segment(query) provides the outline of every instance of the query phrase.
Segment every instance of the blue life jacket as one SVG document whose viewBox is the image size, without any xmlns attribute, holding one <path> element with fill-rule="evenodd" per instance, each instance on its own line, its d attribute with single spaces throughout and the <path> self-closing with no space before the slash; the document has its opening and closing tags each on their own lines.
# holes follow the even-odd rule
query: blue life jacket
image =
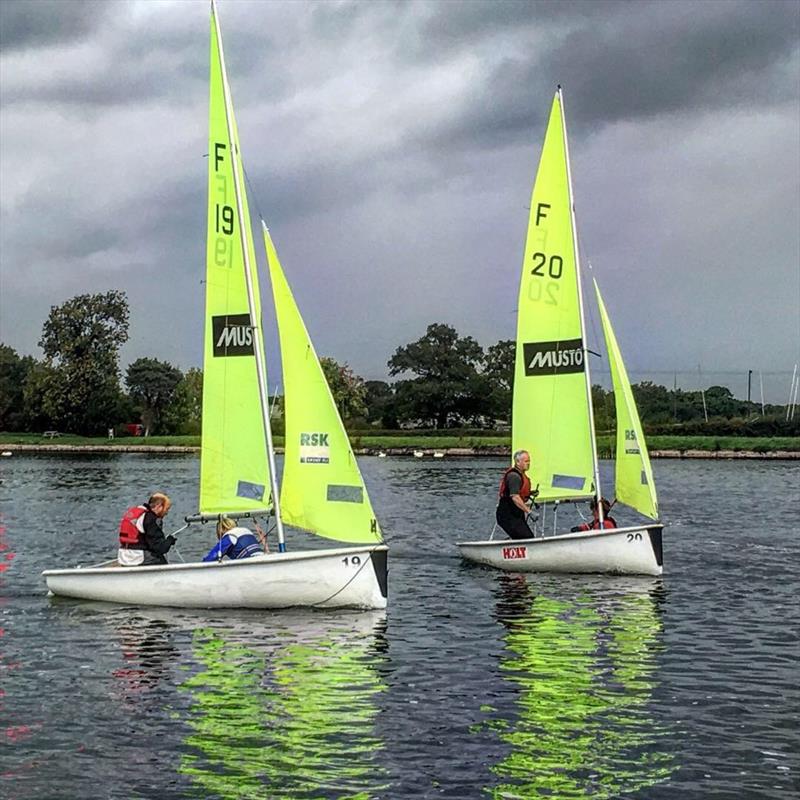
<svg viewBox="0 0 800 800">
<path fill-rule="evenodd" d="M 238 535 L 227 532 L 222 538 L 208 553 L 203 559 L 204 562 L 216 561 L 224 557 L 231 559 L 240 559 L 263 554 L 263 548 L 254 535 L 250 533 Z"/>
</svg>

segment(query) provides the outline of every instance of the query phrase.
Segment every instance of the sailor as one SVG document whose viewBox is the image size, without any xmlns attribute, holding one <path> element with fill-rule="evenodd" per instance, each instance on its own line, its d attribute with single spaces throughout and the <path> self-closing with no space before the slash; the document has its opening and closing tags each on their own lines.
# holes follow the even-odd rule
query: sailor
<svg viewBox="0 0 800 800">
<path fill-rule="evenodd" d="M 165 538 L 162 527 L 162 519 L 168 514 L 172 502 L 167 495 L 158 492 L 153 494 L 145 504 L 129 508 L 121 520 L 119 532 L 120 547 L 118 553 L 118 561 L 121 566 L 139 566 L 168 564 L 165 555 L 176 542 L 175 536 L 170 535 Z"/>
<path fill-rule="evenodd" d="M 233 520 L 224 516 L 219 519 L 216 530 L 218 541 L 209 551 L 203 559 L 204 562 L 219 561 L 224 557 L 231 559 L 242 559 L 268 552 L 265 533 L 256 522 L 256 535 L 246 528 L 237 526 Z"/>
<path fill-rule="evenodd" d="M 514 465 L 504 472 L 500 482 L 498 506 L 496 512 L 496 522 L 513 539 L 524 539 L 533 538 L 533 533 L 526 522 L 526 518 L 529 511 L 528 503 L 537 493 L 531 489 L 530 481 L 526 474 L 530 466 L 530 454 L 524 450 L 519 450 L 514 453 Z"/>
<path fill-rule="evenodd" d="M 600 530 L 599 510 L 597 498 L 593 498 L 590 505 L 593 516 L 593 520 L 590 524 L 585 522 L 571 528 L 571 532 L 576 532 L 594 530 Z M 611 505 L 607 499 L 601 498 L 603 514 L 603 529 L 613 529 L 617 528 L 617 524 L 614 518 L 608 515 L 611 509 Z"/>
</svg>

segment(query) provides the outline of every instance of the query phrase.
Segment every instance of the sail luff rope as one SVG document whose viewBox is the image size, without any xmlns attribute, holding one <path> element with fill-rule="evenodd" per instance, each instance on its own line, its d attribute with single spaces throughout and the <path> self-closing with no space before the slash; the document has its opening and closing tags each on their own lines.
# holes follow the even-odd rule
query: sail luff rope
<svg viewBox="0 0 800 800">
<path fill-rule="evenodd" d="M 270 470 L 270 481 L 272 493 L 272 503 L 274 508 L 279 541 L 279 551 L 285 551 L 284 531 L 280 514 L 280 505 L 275 468 L 275 460 L 272 440 L 262 338 L 258 335 L 261 331 L 261 319 L 256 319 L 255 308 L 255 296 L 248 244 L 245 229 L 247 221 L 243 212 L 242 189 L 238 168 L 240 153 L 234 151 L 235 141 L 230 93 L 225 64 L 223 46 L 215 0 L 211 0 L 222 81 L 224 103 L 234 187 L 238 217 L 251 326 L 259 326 L 254 332 L 253 341 L 260 401 Z"/>
<path fill-rule="evenodd" d="M 591 379 L 586 338 L 586 332 L 582 286 L 581 282 L 580 259 L 577 236 L 577 230 L 571 172 L 566 122 L 562 91 L 559 84 L 557 91 L 560 106 L 564 149 L 566 166 L 574 254 L 576 265 L 577 285 L 584 356 L 584 369 L 589 417 L 594 474 L 595 492 L 598 502 L 600 528 L 603 528 L 603 511 L 600 499 L 602 497 L 600 481 L 593 407 L 591 399 Z"/>
</svg>

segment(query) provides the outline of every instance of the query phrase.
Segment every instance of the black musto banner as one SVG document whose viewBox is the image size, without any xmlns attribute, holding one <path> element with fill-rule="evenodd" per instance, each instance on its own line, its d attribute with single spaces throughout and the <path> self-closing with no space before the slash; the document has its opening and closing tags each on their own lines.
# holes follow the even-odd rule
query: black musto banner
<svg viewBox="0 0 800 800">
<path fill-rule="evenodd" d="M 212 316 L 213 352 L 214 357 L 243 356 L 249 356 L 254 355 L 253 337 L 253 330 L 250 324 L 250 314 Z"/>
<path fill-rule="evenodd" d="M 525 376 L 549 375 L 584 372 L 584 355 L 582 338 L 569 340 L 529 343 L 523 343 L 523 354 L 525 362 Z"/>
</svg>

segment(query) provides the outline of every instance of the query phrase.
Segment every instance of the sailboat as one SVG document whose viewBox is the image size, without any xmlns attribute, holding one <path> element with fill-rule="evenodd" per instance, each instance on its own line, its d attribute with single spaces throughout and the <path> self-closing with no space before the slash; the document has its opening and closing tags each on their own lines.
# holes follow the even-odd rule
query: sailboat
<svg viewBox="0 0 800 800">
<path fill-rule="evenodd" d="M 223 515 L 236 519 L 274 516 L 279 551 L 221 563 L 187 563 L 119 568 L 114 561 L 83 568 L 47 570 L 43 574 L 52 594 L 85 599 L 158 606 L 280 608 L 293 606 L 385 608 L 387 600 L 387 552 L 358 465 L 315 352 L 263 220 L 262 225 L 278 323 L 283 368 L 286 439 L 282 488 L 278 491 L 271 429 L 258 278 L 238 134 L 226 72 L 216 4 L 211 0 L 210 114 L 204 376 L 199 513 L 186 517 L 187 524 L 215 522 Z M 288 551 L 284 523 L 349 546 Z"/>
<path fill-rule="evenodd" d="M 512 452 L 527 450 L 531 455 L 530 481 L 538 493 L 540 529 L 532 531 L 531 539 L 470 541 L 457 544 L 464 559 L 506 570 L 590 573 L 662 574 L 662 525 L 659 521 L 658 501 L 644 435 L 622 356 L 597 284 L 595 288 L 611 369 L 617 418 L 615 498 L 651 520 L 644 524 L 609 529 L 603 527 L 603 505 L 599 504 L 600 528 L 583 532 L 559 532 L 558 509 L 560 505 L 602 497 L 593 411 L 580 264 L 562 91 L 558 86 L 552 106 L 532 196 L 519 295 L 512 419 Z"/>
</svg>

